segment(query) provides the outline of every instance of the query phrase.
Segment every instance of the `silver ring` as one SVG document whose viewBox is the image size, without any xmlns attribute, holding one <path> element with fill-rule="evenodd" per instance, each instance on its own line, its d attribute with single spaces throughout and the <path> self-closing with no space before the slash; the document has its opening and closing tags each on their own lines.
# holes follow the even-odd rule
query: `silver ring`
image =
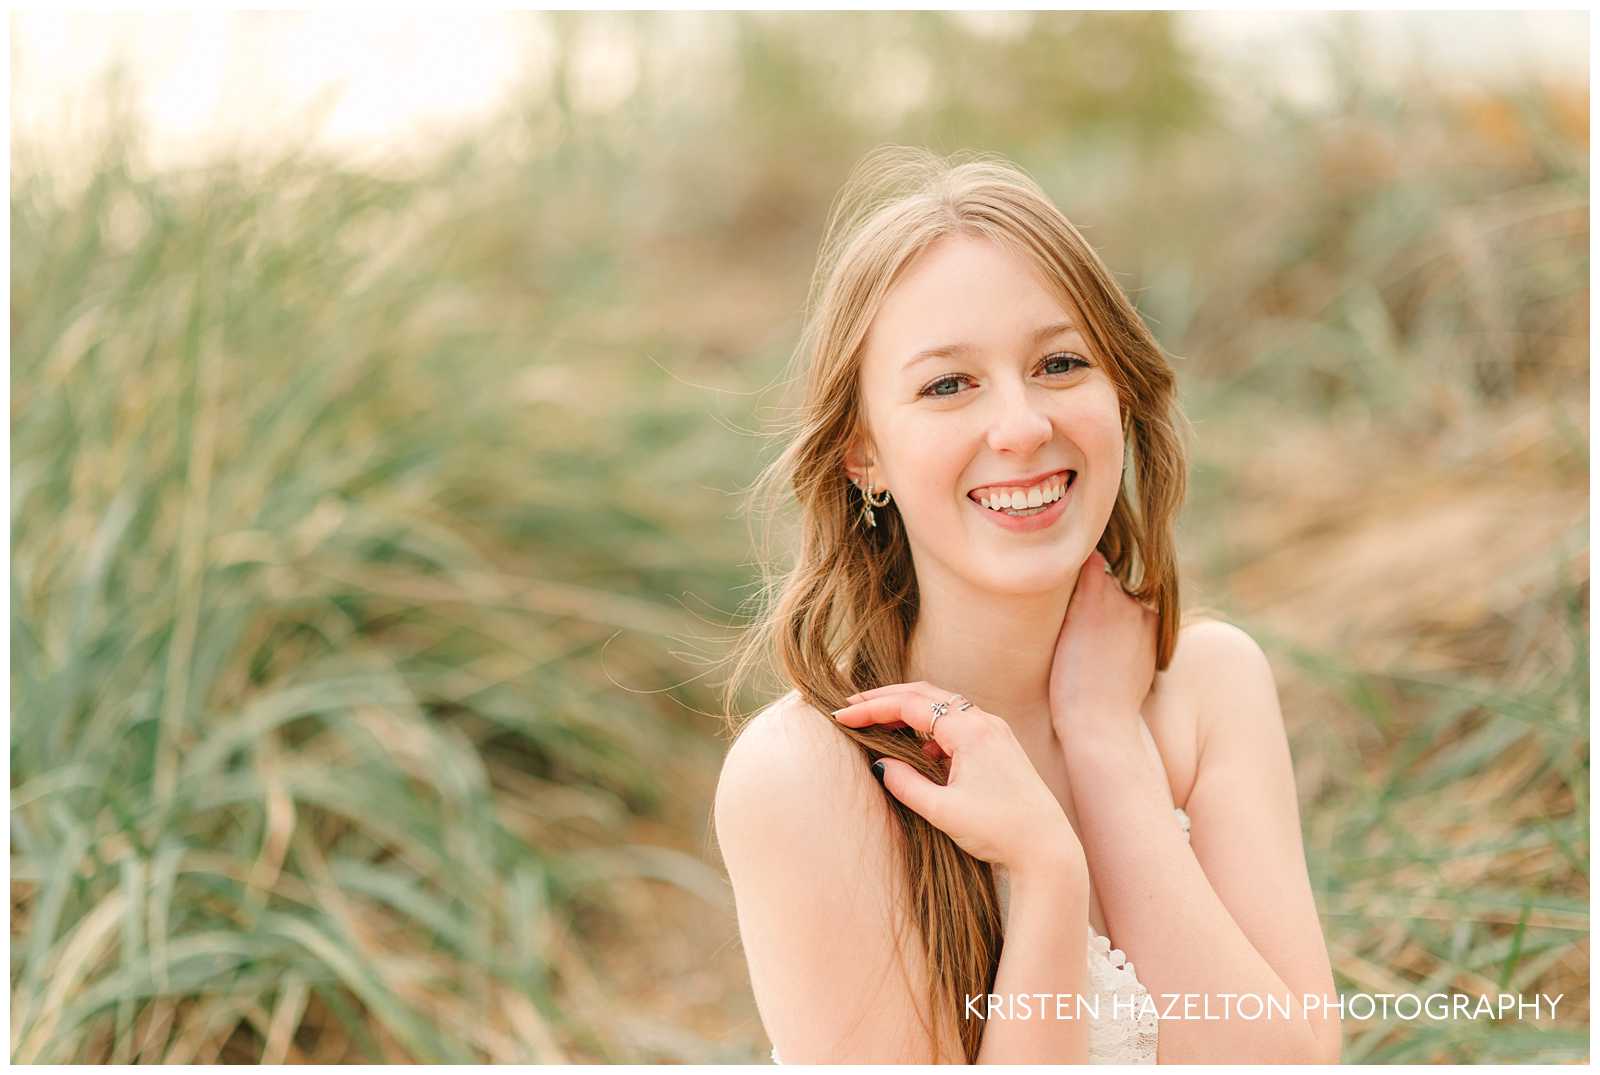
<svg viewBox="0 0 1600 1075">
<path fill-rule="evenodd" d="M 967 699 L 962 694 L 956 694 L 948 701 L 954 703 L 958 700 L 962 703 L 957 707 L 961 711 L 965 711 L 973 707 L 974 703 Z"/>
<path fill-rule="evenodd" d="M 947 702 L 937 701 L 931 702 L 931 708 L 934 715 L 928 730 L 928 737 L 932 737 L 938 720 L 949 711 L 949 706 Z"/>
</svg>

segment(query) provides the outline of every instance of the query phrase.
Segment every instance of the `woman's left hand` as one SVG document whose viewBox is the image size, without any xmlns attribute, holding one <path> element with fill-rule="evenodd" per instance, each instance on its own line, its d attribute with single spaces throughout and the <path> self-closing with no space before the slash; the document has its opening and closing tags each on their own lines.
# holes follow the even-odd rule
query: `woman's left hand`
<svg viewBox="0 0 1600 1075">
<path fill-rule="evenodd" d="M 1081 738 L 1084 722 L 1136 721 L 1154 680 L 1157 614 L 1125 592 L 1119 580 L 1109 573 L 1106 558 L 1096 549 L 1083 564 L 1056 644 L 1048 690 L 1052 722 L 1063 743 Z"/>
</svg>

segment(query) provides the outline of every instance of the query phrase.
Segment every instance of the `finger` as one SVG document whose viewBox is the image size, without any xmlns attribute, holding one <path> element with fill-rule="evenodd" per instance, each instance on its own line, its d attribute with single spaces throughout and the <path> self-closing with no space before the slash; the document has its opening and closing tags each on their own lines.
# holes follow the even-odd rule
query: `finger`
<svg viewBox="0 0 1600 1075">
<path fill-rule="evenodd" d="M 932 700 L 925 695 L 903 692 L 857 703 L 834 712 L 834 719 L 849 727 L 860 727 L 900 720 L 922 734 L 930 732 L 947 754 L 952 756 L 973 719 L 980 711 L 951 708 L 936 720 Z"/>
<path fill-rule="evenodd" d="M 924 681 L 902 683 L 886 685 L 853 694 L 848 697 L 847 701 L 853 703 L 859 701 L 882 696 L 896 691 L 911 690 L 934 696 L 939 696 L 939 689 Z"/>
<path fill-rule="evenodd" d="M 925 696 L 902 692 L 861 701 L 834 711 L 832 717 L 841 724 L 857 728 L 877 725 L 886 726 L 909 726 L 920 732 L 926 732 L 932 717 L 931 707 Z M 926 710 L 927 720 L 908 719 L 905 715 L 907 699 L 914 714 L 919 707 Z"/>
<path fill-rule="evenodd" d="M 1101 581 L 1098 576 L 1102 574 L 1111 582 L 1115 582 L 1117 589 L 1123 597 L 1149 611 L 1155 611 L 1151 605 L 1135 597 L 1126 584 L 1115 572 L 1103 554 L 1096 548 L 1086 559 L 1080 571 L 1080 579 L 1087 578 L 1095 582 Z"/>
<path fill-rule="evenodd" d="M 915 683 L 893 685 L 850 697 L 856 700 L 843 708 L 883 699 L 910 696 L 929 713 L 931 722 L 933 704 L 939 701 L 950 703 L 965 701 L 964 696 L 949 694 L 919 681 Z M 834 712 L 836 716 L 842 710 Z"/>
<path fill-rule="evenodd" d="M 898 692 L 863 700 L 833 711 L 834 718 L 841 723 L 853 727 L 901 723 L 925 734 L 933 720 L 932 699 L 925 695 L 903 690 Z"/>
<path fill-rule="evenodd" d="M 1116 570 L 1103 555 L 1097 552 L 1096 557 L 1101 566 L 1103 577 L 1098 580 L 1108 587 L 1114 586 L 1125 593 L 1126 585 L 1124 581 L 1118 574 Z"/>
<path fill-rule="evenodd" d="M 857 727 L 859 731 L 868 727 L 881 728 L 888 730 L 904 729 L 909 727 L 903 721 L 895 720 L 890 721 L 878 722 L 872 722 L 862 725 L 849 725 L 852 727 Z"/>
<path fill-rule="evenodd" d="M 936 827 L 943 828 L 939 821 L 941 798 L 946 789 L 925 777 L 905 762 L 890 758 L 881 758 L 873 765 L 882 767 L 881 781 L 886 790 L 906 806 L 923 817 Z"/>
<path fill-rule="evenodd" d="M 1142 599 L 1121 580 L 1117 579 L 1117 591 L 1124 600 L 1130 604 L 1135 605 L 1147 613 L 1155 614 L 1156 610 L 1152 604 Z"/>
</svg>

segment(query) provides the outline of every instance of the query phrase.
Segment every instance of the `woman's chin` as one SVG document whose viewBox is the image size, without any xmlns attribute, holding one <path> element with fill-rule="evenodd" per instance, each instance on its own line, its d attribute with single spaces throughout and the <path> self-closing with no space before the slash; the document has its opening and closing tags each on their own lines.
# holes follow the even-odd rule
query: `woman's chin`
<svg viewBox="0 0 1600 1075">
<path fill-rule="evenodd" d="M 1065 560 L 1059 556 L 1051 558 L 1056 562 L 1048 566 L 1017 564 L 1019 570 L 998 575 L 992 572 L 987 573 L 983 581 L 984 588 L 998 595 L 1009 597 L 1036 597 L 1056 590 L 1067 591 L 1073 586 L 1078 571 L 1077 566 L 1065 571 L 1060 565 Z"/>
</svg>

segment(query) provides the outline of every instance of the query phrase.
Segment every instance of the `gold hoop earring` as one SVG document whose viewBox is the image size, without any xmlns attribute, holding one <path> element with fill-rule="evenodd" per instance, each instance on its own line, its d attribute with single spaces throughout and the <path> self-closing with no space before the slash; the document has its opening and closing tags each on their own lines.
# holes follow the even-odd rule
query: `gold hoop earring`
<svg viewBox="0 0 1600 1075">
<path fill-rule="evenodd" d="M 876 528 L 876 523 L 873 508 L 886 506 L 891 501 L 891 494 L 886 488 L 881 490 L 882 500 L 875 499 L 868 487 L 857 481 L 855 483 L 863 498 L 863 504 L 861 516 L 864 523 L 867 527 Z"/>
</svg>

